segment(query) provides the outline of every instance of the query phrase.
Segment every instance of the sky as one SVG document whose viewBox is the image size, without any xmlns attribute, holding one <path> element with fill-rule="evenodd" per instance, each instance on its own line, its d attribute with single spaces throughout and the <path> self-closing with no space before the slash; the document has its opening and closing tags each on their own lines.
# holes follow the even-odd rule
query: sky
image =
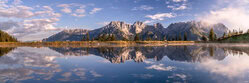
<svg viewBox="0 0 249 83">
<path fill-rule="evenodd" d="M 211 24 L 216 23 L 222 23 L 226 25 L 230 30 L 234 29 L 238 30 L 238 29 L 246 31 L 249 26 L 249 0 L 0 0 L 0 29 L 5 31 L 18 38 L 18 40 L 23 41 L 42 40 L 40 39 L 46 38 L 62 30 L 67 29 L 73 29 L 77 28 L 84 29 L 93 29 L 100 28 L 107 24 L 111 21 L 123 21 L 127 23 L 132 24 L 136 21 L 140 21 L 150 25 L 158 22 L 164 25 L 165 29 L 171 23 L 192 21 L 194 20 L 199 21 L 203 21 Z"/>
</svg>

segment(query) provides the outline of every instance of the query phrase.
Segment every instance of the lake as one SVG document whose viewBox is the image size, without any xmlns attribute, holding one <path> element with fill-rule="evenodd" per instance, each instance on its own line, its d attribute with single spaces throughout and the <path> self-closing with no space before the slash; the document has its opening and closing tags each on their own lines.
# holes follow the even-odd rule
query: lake
<svg viewBox="0 0 249 83">
<path fill-rule="evenodd" d="M 55 83 L 59 82 L 84 83 L 163 83 L 167 82 L 194 83 L 249 83 L 249 44 L 196 44 L 194 45 L 175 45 L 167 46 L 169 45 L 157 46 L 143 46 L 121 47 L 96 47 L 92 48 L 88 47 L 42 47 L 0 47 L 0 83 L 14 83 L 18 82 L 27 83 Z"/>
</svg>

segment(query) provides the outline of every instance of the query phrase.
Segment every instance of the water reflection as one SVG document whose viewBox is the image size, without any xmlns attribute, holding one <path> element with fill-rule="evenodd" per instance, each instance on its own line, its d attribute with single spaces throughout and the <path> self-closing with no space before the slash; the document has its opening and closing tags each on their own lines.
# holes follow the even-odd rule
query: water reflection
<svg viewBox="0 0 249 83">
<path fill-rule="evenodd" d="M 63 47 L 65 48 L 47 47 L 36 48 L 30 47 L 4 48 L 0 48 L 0 82 L 30 82 L 32 83 L 37 81 L 49 83 L 60 82 L 118 82 L 126 83 L 133 82 L 158 82 L 156 83 L 165 82 L 201 82 L 205 81 L 206 83 L 215 82 L 247 82 L 249 75 L 249 51 L 247 46 L 242 47 L 240 46 L 232 46 L 202 45 L 193 45 L 191 46 L 173 46 L 141 47 L 106 47 L 84 48 L 79 48 Z"/>
<path fill-rule="evenodd" d="M 55 57 L 59 56 L 56 54 L 50 54 L 54 52 L 53 51 L 47 48 L 31 48 L 27 47 L 29 48 L 18 48 L 14 50 L 7 55 L 1 57 L 0 60 L 0 67 L 1 65 L 0 72 L 0 78 L 1 82 L 16 82 L 24 80 L 33 79 L 42 79 L 47 80 L 51 79 L 54 73 L 59 72 L 62 70 L 58 68 L 60 66 L 54 62 Z M 41 77 L 36 78 L 33 74 L 39 75 Z"/>
<path fill-rule="evenodd" d="M 13 50 L 15 48 L 9 47 L 0 47 L 0 56 L 2 56 Z"/>
<path fill-rule="evenodd" d="M 219 60 L 223 60 L 227 55 L 226 51 L 229 51 L 221 48 L 213 47 L 208 47 L 188 46 L 169 46 L 167 47 L 109 47 L 89 48 L 69 48 L 71 47 L 63 48 L 56 48 L 52 47 L 49 49 L 52 49 L 64 55 L 69 56 L 86 56 L 90 54 L 98 56 L 105 58 L 111 62 L 112 63 L 123 63 L 126 61 L 132 60 L 135 62 L 143 62 L 147 59 L 154 59 L 155 61 L 159 61 L 163 59 L 164 56 L 166 56 L 171 60 L 177 61 L 194 62 L 199 62 L 204 58 L 211 58 Z"/>
</svg>

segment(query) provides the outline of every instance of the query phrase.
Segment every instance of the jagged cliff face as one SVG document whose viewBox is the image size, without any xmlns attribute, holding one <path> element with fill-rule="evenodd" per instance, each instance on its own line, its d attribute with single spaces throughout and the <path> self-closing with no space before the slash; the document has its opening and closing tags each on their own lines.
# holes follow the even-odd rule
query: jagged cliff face
<svg viewBox="0 0 249 83">
<path fill-rule="evenodd" d="M 94 31 L 89 32 L 91 38 L 95 38 L 99 36 L 99 35 L 108 34 L 106 35 L 113 34 L 114 34 L 117 39 L 122 39 L 124 37 L 128 37 L 134 35 L 130 32 L 131 26 L 130 24 L 125 24 L 124 22 L 114 21 L 113 21 L 111 22 L 107 25 L 101 28 L 93 30 Z"/>
<path fill-rule="evenodd" d="M 145 23 L 141 22 L 138 21 L 131 25 L 132 24 L 127 24 L 123 22 L 117 21 L 112 21 L 111 23 L 99 29 L 98 29 L 91 31 L 90 32 L 90 36 L 94 38 L 100 35 L 105 34 L 114 34 L 118 40 L 122 40 L 124 38 L 131 40 L 133 40 L 133 39 L 137 33 L 138 34 L 139 34 L 141 39 L 143 40 L 146 39 L 147 35 L 151 36 L 152 37 L 164 37 L 160 35 L 164 35 L 159 31 L 164 31 L 162 30 L 166 28 L 162 28 L 164 27 L 159 23 L 158 23 L 153 26 L 144 24 Z"/>
<path fill-rule="evenodd" d="M 218 23 L 220 24 L 210 24 L 203 22 L 197 22 L 193 21 L 187 22 L 182 22 L 170 24 L 169 28 L 164 28 L 162 24 L 158 23 L 157 23 L 153 25 L 147 25 L 142 22 L 138 21 L 132 24 L 127 24 L 124 22 L 116 21 L 112 21 L 107 25 L 101 28 L 93 30 L 78 29 L 72 30 L 65 30 L 46 39 L 43 40 L 46 41 L 80 41 L 87 32 L 89 32 L 90 36 L 91 39 L 96 38 L 99 36 L 104 34 L 109 35 L 115 35 L 116 39 L 119 40 L 126 39 L 133 40 L 136 34 L 139 34 L 141 40 L 145 40 L 148 38 L 155 40 L 162 40 L 166 36 L 167 39 L 172 38 L 179 37 L 180 34 L 183 40 L 184 34 L 185 33 L 187 33 L 188 40 L 200 40 L 200 39 L 203 35 L 207 36 L 211 28 L 213 28 L 218 37 L 222 36 L 225 31 L 226 33 L 228 29 L 225 25 Z"/>
<path fill-rule="evenodd" d="M 186 34 L 187 32 L 187 36 L 188 40 L 200 40 L 203 35 L 206 36 L 208 36 L 210 29 L 214 28 L 214 31 L 218 37 L 221 37 L 224 33 L 228 31 L 228 28 L 224 25 L 220 23 L 216 24 L 210 24 L 203 22 L 189 21 L 191 22 L 182 22 L 170 24 L 168 28 L 167 28 L 165 32 L 168 37 L 169 38 L 173 38 L 171 37 L 175 38 L 176 35 L 178 37 L 180 34 L 182 38 L 185 32 Z"/>
</svg>

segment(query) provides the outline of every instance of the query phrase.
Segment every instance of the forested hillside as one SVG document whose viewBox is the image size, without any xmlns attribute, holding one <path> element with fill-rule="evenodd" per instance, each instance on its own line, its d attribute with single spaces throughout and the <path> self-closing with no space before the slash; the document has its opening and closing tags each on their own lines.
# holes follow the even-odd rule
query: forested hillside
<svg viewBox="0 0 249 83">
<path fill-rule="evenodd" d="M 228 37 L 224 38 L 218 41 L 221 42 L 234 43 L 248 43 L 249 41 L 249 33 L 245 33 L 243 34 L 235 35 Z"/>
<path fill-rule="evenodd" d="M 17 42 L 17 39 L 5 32 L 0 30 L 0 42 Z"/>
</svg>

